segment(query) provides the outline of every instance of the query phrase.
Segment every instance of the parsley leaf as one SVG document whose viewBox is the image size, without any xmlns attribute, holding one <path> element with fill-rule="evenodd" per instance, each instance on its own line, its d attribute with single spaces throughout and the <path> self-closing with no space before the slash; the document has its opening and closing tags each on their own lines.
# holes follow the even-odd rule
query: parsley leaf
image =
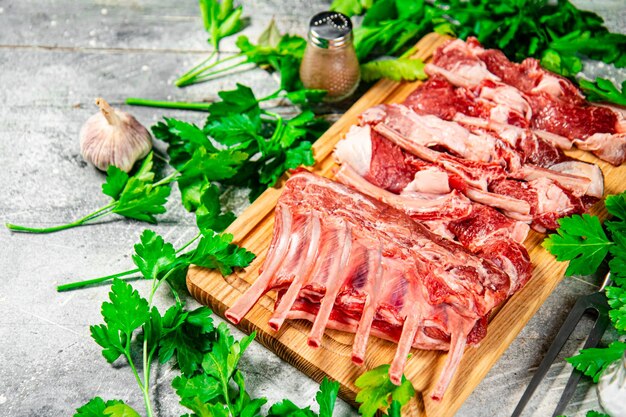
<svg viewBox="0 0 626 417">
<path fill-rule="evenodd" d="M 359 412 L 363 417 L 373 417 L 379 409 L 386 410 L 390 405 L 390 401 L 398 401 L 401 407 L 408 403 L 415 394 L 415 391 L 411 382 L 403 376 L 401 385 L 397 386 L 392 383 L 389 378 L 389 371 L 390 365 L 382 365 L 362 374 L 355 382 L 355 385 L 362 390 L 356 395 L 356 402 L 360 403 Z"/>
<path fill-rule="evenodd" d="M 423 80 L 427 78 L 424 68 L 425 64 L 420 59 L 399 58 L 395 59 L 378 60 L 369 62 L 365 64 L 361 65 L 361 75 L 364 81 L 368 82 L 383 78 L 399 81 L 404 80 L 413 81 L 418 79 Z"/>
<path fill-rule="evenodd" d="M 210 236 L 204 235 L 190 257 L 188 262 L 207 268 L 218 269 L 225 277 L 233 272 L 233 268 L 242 268 L 249 265 L 256 255 L 249 251 L 232 243 L 233 236 L 230 234 L 217 234 Z"/>
<path fill-rule="evenodd" d="M 256 45 L 251 42 L 247 36 L 240 36 L 237 40 L 236 45 L 240 50 L 240 54 L 246 58 L 241 63 L 252 63 L 262 68 L 278 71 L 281 76 L 281 88 L 290 91 L 301 87 L 302 85 L 299 79 L 298 69 L 306 47 L 306 40 L 300 36 L 287 34 L 280 35 L 273 20 L 259 39 Z"/>
<path fill-rule="evenodd" d="M 110 196 L 114 199 L 118 199 L 120 194 L 128 182 L 129 176 L 126 172 L 123 171 L 119 168 L 113 165 L 110 165 L 107 170 L 107 175 L 106 182 L 102 186 L 102 192 L 106 195 Z"/>
<path fill-rule="evenodd" d="M 151 223 L 157 223 L 155 215 L 165 213 L 166 210 L 164 206 L 166 202 L 171 190 L 169 186 L 159 186 L 155 187 L 149 183 L 143 182 L 135 178 L 131 178 L 122 192 L 117 205 L 113 208 L 112 212 L 130 218 Z"/>
<path fill-rule="evenodd" d="M 206 404 L 215 399 L 220 395 L 220 390 L 219 381 L 203 373 L 191 377 L 177 376 L 172 381 L 172 385 L 180 398 L 180 404 L 193 411 L 196 415 L 201 416 L 210 415 L 208 410 Z"/>
<path fill-rule="evenodd" d="M 172 243 L 165 243 L 164 239 L 153 231 L 145 229 L 140 238 L 140 243 L 136 244 L 134 247 L 136 253 L 132 256 L 134 262 L 137 266 L 145 279 L 157 279 L 163 276 L 165 272 L 171 269 L 172 264 L 176 262 L 176 253 Z"/>
<path fill-rule="evenodd" d="M 626 332 L 626 289 L 615 286 L 608 286 L 605 290 L 610 307 L 609 316 L 613 322 L 615 328 L 621 332 Z"/>
<path fill-rule="evenodd" d="M 601 78 L 597 78 L 594 83 L 585 79 L 579 79 L 579 85 L 585 94 L 587 99 L 590 101 L 603 102 L 611 102 L 622 106 L 626 106 L 626 81 L 621 84 L 621 91 L 609 80 Z"/>
<path fill-rule="evenodd" d="M 215 339 L 209 352 L 205 353 L 202 362 L 203 373 L 191 377 L 183 376 L 175 378 L 172 384 L 181 398 L 181 404 L 190 409 L 198 416 L 233 416 L 252 417 L 258 415 L 260 408 L 266 401 L 265 399 L 251 399 L 245 390 L 245 384 L 243 376 L 238 369 L 238 362 L 255 335 L 254 333 L 244 338 L 240 341 L 235 341 L 225 323 L 221 323 L 215 331 Z M 233 383 L 239 388 L 234 393 L 232 388 Z"/>
<path fill-rule="evenodd" d="M 594 410 L 590 410 L 586 413 L 586 417 L 611 417 L 607 414 L 602 413 Z"/>
<path fill-rule="evenodd" d="M 251 142 L 258 139 L 261 127 L 261 122 L 260 118 L 253 118 L 246 114 L 237 114 L 226 115 L 218 120 L 214 119 L 207 124 L 204 129 L 206 133 L 218 142 L 229 147 L 229 149 L 244 149 Z"/>
<path fill-rule="evenodd" d="M 204 306 L 192 311 L 183 311 L 182 307 L 176 304 L 168 309 L 163 318 L 163 332 L 159 344 L 159 361 L 163 363 L 167 362 L 175 355 L 180 369 L 183 375 L 190 376 L 200 369 L 204 354 L 210 350 L 210 336 L 214 329 L 211 310 Z"/>
<path fill-rule="evenodd" d="M 344 14 L 348 16 L 360 15 L 368 8 L 372 7 L 374 0 L 334 0 L 330 6 L 330 10 L 339 12 Z"/>
<path fill-rule="evenodd" d="M 550 49 L 543 52 L 540 62 L 542 67 L 548 70 L 567 77 L 573 76 L 582 70 L 583 67 L 582 60 L 578 57 L 574 55 L 566 55 Z"/>
<path fill-rule="evenodd" d="M 137 173 L 128 179 L 123 189 L 118 193 L 117 202 L 113 207 L 112 212 L 131 218 L 152 223 L 156 223 L 155 214 L 163 214 L 166 210 L 164 206 L 171 190 L 169 186 L 153 185 L 154 178 L 152 154 L 151 152 L 144 160 Z M 113 191 L 108 186 L 106 191 Z"/>
<path fill-rule="evenodd" d="M 102 304 L 102 315 L 106 324 L 111 327 L 117 329 L 126 336 L 130 337 L 133 331 L 137 329 L 147 321 L 149 317 L 149 310 L 147 301 L 139 295 L 138 291 L 133 289 L 131 285 L 121 280 L 117 279 L 113 281 L 109 296 L 111 302 L 106 302 Z"/>
<path fill-rule="evenodd" d="M 210 153 L 204 148 L 198 148 L 193 155 L 181 169 L 178 184 L 181 192 L 182 202 L 186 209 L 194 211 L 202 204 L 201 199 L 202 193 L 205 188 L 209 186 L 210 182 L 223 180 L 231 178 L 236 175 L 248 159 L 250 154 L 240 151 L 222 150 L 214 153 Z"/>
<path fill-rule="evenodd" d="M 200 0 L 199 3 L 205 30 L 209 33 L 209 41 L 217 51 L 220 40 L 225 37 L 229 36 L 242 30 L 246 23 L 241 18 L 242 10 L 241 6 L 234 8 L 232 0 L 221 0 Z"/>
<path fill-rule="evenodd" d="M 620 359 L 626 350 L 626 343 L 618 341 L 614 341 L 607 348 L 591 348 L 581 350 L 578 355 L 565 359 L 578 370 L 582 372 L 587 376 L 591 377 L 593 381 L 597 383 L 603 371 L 612 363 Z"/>
<path fill-rule="evenodd" d="M 147 301 L 140 296 L 130 285 L 119 279 L 114 279 L 109 295 L 111 302 L 102 303 L 102 315 L 106 324 L 90 326 L 91 336 L 103 349 L 102 354 L 110 364 L 121 355 L 130 355 L 129 346 L 133 332 L 149 319 L 149 309 Z"/>
<path fill-rule="evenodd" d="M 126 404 L 122 403 L 118 403 L 107 407 L 104 411 L 104 415 L 110 417 L 141 417 L 133 408 Z"/>
<path fill-rule="evenodd" d="M 316 395 L 316 401 L 318 402 L 320 409 L 319 413 L 319 417 L 332 417 L 335 404 L 339 389 L 339 383 L 335 381 L 333 382 L 325 377 L 320 385 L 320 389 Z"/>
<path fill-rule="evenodd" d="M 260 108 L 257 100 L 250 87 L 237 83 L 235 90 L 227 90 L 218 92 L 218 95 L 221 99 L 221 101 L 214 102 L 207 108 L 210 114 L 207 121 L 215 120 L 215 119 L 234 114 L 246 114 L 251 117 L 259 116 L 260 112 Z"/>
<path fill-rule="evenodd" d="M 552 234 L 541 244 L 560 261 L 571 261 L 566 271 L 567 277 L 575 274 L 588 275 L 595 271 L 606 256 L 612 243 L 607 237 L 597 217 L 586 214 L 561 218 L 558 222 L 560 226 L 557 230 L 557 234 Z"/>
<path fill-rule="evenodd" d="M 626 234 L 626 192 L 616 195 L 610 195 L 605 198 L 605 205 L 607 210 L 614 218 L 605 222 L 606 227 L 610 231 L 612 235 L 619 234 Z"/>
<path fill-rule="evenodd" d="M 611 273 L 611 279 L 618 285 L 623 287 L 626 286 L 626 234 L 622 230 L 617 231 L 609 227 L 615 245 L 611 246 L 610 251 L 612 258 L 609 262 L 609 266 Z M 615 227 L 616 222 L 612 225 Z M 605 222 L 607 226 L 609 222 Z"/>
<path fill-rule="evenodd" d="M 268 411 L 267 417 L 317 417 L 316 413 L 311 410 L 310 407 L 301 408 L 288 399 L 285 399 L 273 405 L 272 405 Z"/>
<path fill-rule="evenodd" d="M 217 232 L 221 232 L 225 229 L 235 220 L 236 216 L 230 211 L 223 214 L 219 198 L 220 196 L 220 191 L 218 187 L 212 184 L 203 191 L 200 202 L 200 205 L 196 211 L 196 222 L 200 230 L 203 234 L 207 234 L 207 230 L 211 230 Z"/>
<path fill-rule="evenodd" d="M 89 402 L 82 406 L 77 409 L 73 417 L 105 417 L 104 412 L 106 408 L 116 404 L 120 404 L 123 402 L 120 400 L 109 400 L 105 402 L 101 397 L 95 397 L 89 401 Z"/>
</svg>

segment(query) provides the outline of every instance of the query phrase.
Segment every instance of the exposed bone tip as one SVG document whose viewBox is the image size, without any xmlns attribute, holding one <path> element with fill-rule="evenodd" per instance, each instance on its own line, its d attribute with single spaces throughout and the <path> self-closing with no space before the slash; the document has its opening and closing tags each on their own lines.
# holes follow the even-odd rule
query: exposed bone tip
<svg viewBox="0 0 626 417">
<path fill-rule="evenodd" d="M 278 331 L 280 329 L 281 325 L 281 323 L 277 320 L 270 319 L 270 320 L 268 323 L 269 327 L 274 331 Z"/>
<path fill-rule="evenodd" d="M 438 392 L 440 390 L 435 391 L 437 392 L 433 392 L 430 397 L 431 397 L 431 399 L 438 402 L 442 400 L 443 394 L 441 394 Z"/>
<path fill-rule="evenodd" d="M 241 317 L 238 315 L 234 313 L 229 310 L 228 309 L 225 313 L 225 317 L 234 324 L 239 324 L 240 320 L 241 322 Z"/>
<path fill-rule="evenodd" d="M 309 338 L 307 342 L 309 346 L 315 348 L 319 348 L 321 344 L 319 339 L 315 338 Z"/>
<path fill-rule="evenodd" d="M 363 366 L 364 362 L 364 359 L 360 356 L 354 355 L 353 354 L 351 358 L 353 363 L 358 366 Z"/>
<path fill-rule="evenodd" d="M 390 380 L 394 385 L 399 386 L 402 384 L 401 376 L 393 374 L 394 375 L 390 374 Z"/>
</svg>

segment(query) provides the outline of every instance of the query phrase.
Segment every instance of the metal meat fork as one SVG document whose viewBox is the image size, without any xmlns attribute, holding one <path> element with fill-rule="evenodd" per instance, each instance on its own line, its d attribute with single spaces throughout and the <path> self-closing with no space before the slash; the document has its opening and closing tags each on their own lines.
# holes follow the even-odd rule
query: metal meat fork
<svg viewBox="0 0 626 417">
<path fill-rule="evenodd" d="M 511 417 L 519 417 L 538 386 L 575 328 L 584 315 L 589 312 L 597 314 L 597 318 L 584 345 L 584 349 L 591 348 L 597 346 L 610 321 L 608 316 L 609 306 L 603 289 L 611 283 L 609 271 L 605 277 L 600 289 L 596 292 L 582 297 L 578 299 L 560 329 L 514 411 Z M 552 417 L 562 414 L 574 393 L 582 372 L 574 369 L 570 376 Z"/>
</svg>

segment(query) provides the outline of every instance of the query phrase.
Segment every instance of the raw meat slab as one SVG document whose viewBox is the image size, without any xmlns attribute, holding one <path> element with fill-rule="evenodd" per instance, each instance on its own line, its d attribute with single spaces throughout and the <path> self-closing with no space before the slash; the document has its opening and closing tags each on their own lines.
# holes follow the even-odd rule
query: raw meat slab
<svg viewBox="0 0 626 417">
<path fill-rule="evenodd" d="M 510 299 L 491 319 L 486 337 L 477 348 L 467 347 L 460 365 L 442 401 L 438 403 L 431 400 L 429 394 L 440 373 L 446 353 L 431 351 L 413 350 L 405 369 L 406 376 L 411 379 L 418 393 L 407 415 L 438 417 L 453 416 L 465 400 L 560 282 L 567 265 L 558 262 L 539 245 L 545 236 L 532 231 L 525 243 L 535 267 L 531 281 Z M 305 321 L 287 321 L 278 332 L 272 331 L 267 324 L 273 310 L 275 293 L 271 292 L 261 298 L 238 326 L 246 332 L 257 331 L 257 340 L 291 364 L 319 382 L 326 375 L 341 383 L 340 396 L 353 403 L 357 392 L 354 382 L 361 373 L 382 364 L 391 363 L 396 349 L 395 344 L 373 337 L 369 339 L 365 364 L 361 369 L 352 363 L 351 358 L 353 334 L 326 329 L 321 347 L 315 350 L 306 344 L 311 324 Z M 281 192 L 281 183 L 261 195 L 226 231 L 235 235 L 235 241 L 258 255 L 255 261 L 246 269 L 224 279 L 218 272 L 196 267 L 190 268 L 187 278 L 187 285 L 192 295 L 200 302 L 209 306 L 223 318 L 224 311 L 232 305 L 258 276 L 258 269 L 263 262 L 271 239 L 274 221 L 273 210 Z M 331 151 L 364 110 L 377 104 L 401 102 L 416 88 L 419 82 L 403 83 L 382 80 L 375 85 L 344 114 L 313 146 L 317 163 L 311 170 L 332 179 L 334 164 Z M 626 165 L 616 168 L 583 151 L 571 151 L 568 155 L 600 165 L 605 177 L 605 192 L 610 195 L 626 190 Z M 432 32 L 418 42 L 415 56 L 426 61 L 447 38 Z M 602 204 L 598 204 L 590 212 L 605 217 L 606 213 Z"/>
</svg>

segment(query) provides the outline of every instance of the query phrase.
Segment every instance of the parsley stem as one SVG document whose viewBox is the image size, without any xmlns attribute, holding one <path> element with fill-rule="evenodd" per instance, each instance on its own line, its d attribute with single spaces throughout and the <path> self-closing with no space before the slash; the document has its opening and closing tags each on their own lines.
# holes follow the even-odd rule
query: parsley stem
<svg viewBox="0 0 626 417">
<path fill-rule="evenodd" d="M 216 66 L 216 62 L 207 66 L 207 62 L 211 61 L 216 55 L 216 51 L 214 49 L 208 57 L 192 68 L 180 77 L 175 81 L 175 85 L 179 87 L 186 85 L 186 83 L 196 75 L 199 70 L 202 71 L 203 68 L 208 67 Z"/>
<path fill-rule="evenodd" d="M 179 76 L 179 80 L 184 78 L 188 76 L 203 66 L 208 62 L 213 59 L 216 55 L 216 51 L 215 50 L 211 52 L 209 56 L 193 67 L 180 77 Z"/>
<path fill-rule="evenodd" d="M 88 286 L 101 283 L 117 278 L 125 277 L 129 275 L 133 275 L 138 273 L 141 271 L 137 268 L 125 271 L 114 274 L 96 278 L 92 279 L 74 282 L 57 286 L 57 292 L 64 292 L 82 288 Z M 191 240 L 187 242 L 180 248 L 175 253 L 179 253 L 184 250 L 192 244 L 201 237 L 201 233 L 197 233 Z"/>
<path fill-rule="evenodd" d="M 213 78 L 217 75 L 231 70 L 236 68 L 246 63 L 247 62 L 243 61 L 211 72 L 207 74 L 203 74 L 202 76 L 195 79 L 194 83 L 198 83 L 202 82 L 207 81 Z M 253 63 L 252 66 L 238 71 L 239 72 L 246 71 L 256 67 Z"/>
<path fill-rule="evenodd" d="M 153 184 L 154 187 L 163 185 L 168 184 L 174 181 L 180 176 L 180 172 L 176 170 L 174 172 Z"/>
<path fill-rule="evenodd" d="M 57 292 L 63 292 L 81 288 L 92 285 L 108 281 L 113 279 L 135 274 L 140 272 L 138 268 L 129 270 L 114 274 L 102 277 L 86 280 L 65 284 L 57 286 Z"/>
<path fill-rule="evenodd" d="M 175 85 L 179 87 L 187 86 L 198 82 L 197 79 L 207 71 L 210 69 L 222 64 L 233 59 L 239 58 L 244 55 L 241 53 L 237 54 L 221 59 L 216 60 L 210 64 L 202 66 L 203 64 L 207 62 L 215 56 L 215 51 L 210 56 L 201 63 L 176 80 Z"/>
<path fill-rule="evenodd" d="M 207 111 L 211 103 L 205 102 L 178 102 L 170 101 L 154 100 L 139 98 L 126 98 L 126 104 L 140 106 L 162 108 L 178 109 L 187 110 Z"/>
<path fill-rule="evenodd" d="M 177 255 L 179 253 L 195 242 L 198 239 L 203 235 L 201 233 L 197 233 L 191 240 L 186 243 L 180 248 L 176 251 Z"/>
<path fill-rule="evenodd" d="M 279 89 L 269 95 L 264 97 L 257 100 L 258 102 L 262 102 L 266 101 L 279 97 L 280 93 L 283 91 L 282 88 L 279 88 Z M 267 112 L 268 114 L 271 112 Z"/>
<path fill-rule="evenodd" d="M 124 351 L 124 354 L 135 377 L 136 381 L 141 389 L 143 390 L 144 388 L 141 378 L 138 373 L 131 354 L 130 344 L 132 337 L 132 333 L 127 339 Z"/>
<path fill-rule="evenodd" d="M 114 208 L 118 201 L 112 201 L 111 203 L 73 222 L 61 225 L 44 228 L 34 228 L 7 223 L 4 225 L 9 229 L 16 232 L 35 233 L 43 234 L 44 233 L 49 233 L 67 229 L 83 225 L 91 221 L 105 216 L 113 212 L 108 209 Z"/>
</svg>

